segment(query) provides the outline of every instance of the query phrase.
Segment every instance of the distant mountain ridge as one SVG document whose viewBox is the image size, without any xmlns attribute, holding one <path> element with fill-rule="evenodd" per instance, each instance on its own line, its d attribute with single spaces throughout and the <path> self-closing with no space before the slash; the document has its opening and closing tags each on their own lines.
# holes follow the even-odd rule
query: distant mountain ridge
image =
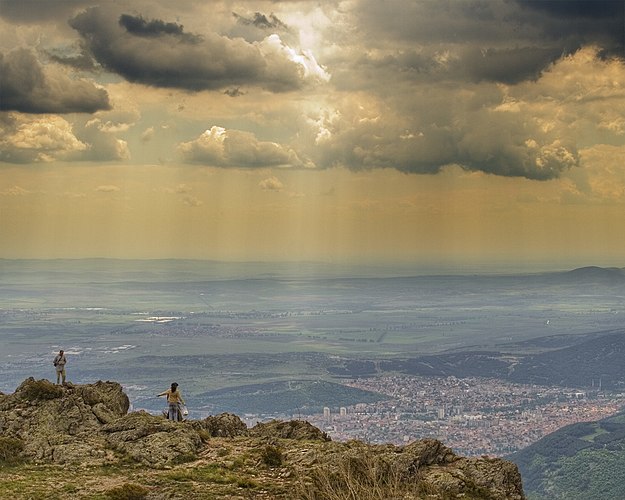
<svg viewBox="0 0 625 500">
<path fill-rule="evenodd" d="M 610 331 L 569 346 L 536 354 L 523 355 L 494 351 L 465 351 L 387 360 L 376 362 L 355 362 L 347 359 L 328 369 L 332 375 L 350 377 L 369 376 L 386 372 L 398 372 L 412 375 L 425 376 L 487 377 L 498 378 L 514 382 L 575 387 L 588 387 L 601 385 L 607 389 L 618 389 L 625 388 L 625 330 Z"/>
<path fill-rule="evenodd" d="M 589 266 L 575 269 L 566 273 L 566 276 L 574 280 L 589 282 L 595 282 L 613 284 L 625 283 L 625 268 L 610 267 L 605 268 L 594 266 Z"/>
</svg>

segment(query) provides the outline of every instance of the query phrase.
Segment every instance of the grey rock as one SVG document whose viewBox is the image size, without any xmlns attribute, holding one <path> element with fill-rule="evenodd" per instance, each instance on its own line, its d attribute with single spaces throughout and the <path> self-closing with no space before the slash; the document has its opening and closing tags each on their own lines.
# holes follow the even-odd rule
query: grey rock
<svg viewBox="0 0 625 500">
<path fill-rule="evenodd" d="M 286 421 L 279 421 L 275 420 L 267 423 L 259 423 L 249 430 L 249 434 L 255 437 L 278 438 L 302 440 L 321 441 L 330 441 L 329 436 L 308 422 L 296 420 Z"/>
</svg>

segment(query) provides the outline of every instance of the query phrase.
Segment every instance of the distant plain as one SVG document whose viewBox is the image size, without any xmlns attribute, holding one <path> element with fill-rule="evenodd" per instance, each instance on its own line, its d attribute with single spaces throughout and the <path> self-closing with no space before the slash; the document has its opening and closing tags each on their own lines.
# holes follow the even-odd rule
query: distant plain
<svg viewBox="0 0 625 500">
<path fill-rule="evenodd" d="M 419 269 L 390 270 L 349 268 L 314 264 L 234 264 L 194 261 L 126 261 L 104 260 L 55 261 L 1 260 L 0 265 L 0 391 L 11 392 L 26 376 L 53 378 L 52 356 L 62 347 L 68 354 L 68 378 L 78 384 L 109 378 L 124 384 L 136 407 L 159 408 L 153 396 L 176 380 L 193 402 L 203 405 L 199 395 L 226 388 L 282 381 L 338 381 L 330 368 L 339 360 L 381 360 L 465 350 L 490 350 L 515 353 L 533 353 L 566 346 L 569 338 L 622 328 L 625 316 L 625 286 L 618 276 L 596 274 L 579 276 L 569 272 L 510 274 L 450 274 L 418 275 Z"/>
</svg>

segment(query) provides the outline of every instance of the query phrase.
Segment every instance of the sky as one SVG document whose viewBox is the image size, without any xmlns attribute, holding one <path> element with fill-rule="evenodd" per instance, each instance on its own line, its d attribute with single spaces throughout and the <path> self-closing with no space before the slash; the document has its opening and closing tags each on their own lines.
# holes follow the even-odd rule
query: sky
<svg viewBox="0 0 625 500">
<path fill-rule="evenodd" d="M 499 263 L 625 266 L 625 1 L 475 0 L 222 1 L 190 0 L 0 0 L 0 258 L 175 258 L 252 261 Z"/>
</svg>

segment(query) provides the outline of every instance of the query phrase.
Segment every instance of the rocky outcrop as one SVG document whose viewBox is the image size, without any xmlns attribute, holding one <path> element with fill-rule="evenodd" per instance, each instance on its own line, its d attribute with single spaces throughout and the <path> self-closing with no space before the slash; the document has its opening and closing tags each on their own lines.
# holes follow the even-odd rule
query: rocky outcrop
<svg viewBox="0 0 625 500">
<path fill-rule="evenodd" d="M 318 441 L 330 441 L 329 436 L 308 422 L 295 420 L 286 422 L 276 420 L 266 423 L 259 423 L 250 430 L 249 435 L 257 437 Z"/>
<path fill-rule="evenodd" d="M 0 396 L 0 431 L 3 436 L 20 439 L 24 444 L 24 454 L 34 460 L 61 463 L 104 459 L 108 455 L 103 436 L 100 431 L 103 422 L 112 421 L 124 415 L 128 410 L 129 402 L 120 385 L 114 382 L 100 382 L 86 386 L 57 386 L 46 380 L 36 380 L 29 378 L 22 383 L 13 394 Z"/>
<path fill-rule="evenodd" d="M 385 498 L 427 499 L 446 499 L 457 498 L 503 500 L 521 500 L 525 499 L 520 475 L 515 465 L 502 459 L 490 459 L 482 458 L 468 459 L 456 456 L 452 450 L 436 440 L 424 439 L 405 446 L 383 445 L 369 445 L 361 442 L 337 443 L 332 442 L 313 448 L 309 447 L 303 452 L 289 453 L 287 459 L 295 461 L 303 490 L 301 496 L 307 498 L 366 498 L 368 492 L 384 488 Z"/>
<path fill-rule="evenodd" d="M 211 437 L 233 437 L 247 435 L 248 429 L 244 422 L 236 415 L 228 413 L 223 413 L 215 416 L 207 416 L 204 420 L 196 421 L 192 421 L 191 424 L 195 429 L 201 432 L 206 432 Z"/>
<path fill-rule="evenodd" d="M 106 442 L 114 449 L 138 462 L 155 467 L 160 467 L 174 463 L 178 463 L 196 458 L 196 454 L 202 445 L 202 440 L 199 434 L 192 426 L 178 423 L 140 411 L 132 413 L 102 427 L 102 431 L 106 434 Z"/>
<path fill-rule="evenodd" d="M 94 384 L 57 386 L 47 381 L 30 379 L 23 382 L 12 395 L 0 394 L 0 465 L 3 459 L 2 446 L 13 461 L 23 456 L 32 463 L 62 464 L 66 467 L 115 463 L 131 460 L 152 471 L 183 466 L 175 478 L 197 478 L 196 484 L 205 492 L 194 498 L 233 497 L 223 489 L 229 484 L 258 484 L 262 480 L 275 499 L 372 498 L 398 498 L 524 500 L 521 479 L 516 465 L 501 459 L 459 457 L 437 440 L 424 439 L 405 446 L 371 445 L 356 441 L 346 443 L 332 442 L 326 434 L 307 422 L 297 421 L 260 423 L 250 429 L 235 415 L 226 413 L 197 421 L 173 422 L 143 411 L 128 413 L 129 402 L 120 385 L 114 382 L 98 382 Z M 234 477 L 235 472 L 247 475 L 243 478 Z M 214 479 L 215 489 L 210 488 Z M 375 497 L 368 494 L 377 491 Z"/>
</svg>

